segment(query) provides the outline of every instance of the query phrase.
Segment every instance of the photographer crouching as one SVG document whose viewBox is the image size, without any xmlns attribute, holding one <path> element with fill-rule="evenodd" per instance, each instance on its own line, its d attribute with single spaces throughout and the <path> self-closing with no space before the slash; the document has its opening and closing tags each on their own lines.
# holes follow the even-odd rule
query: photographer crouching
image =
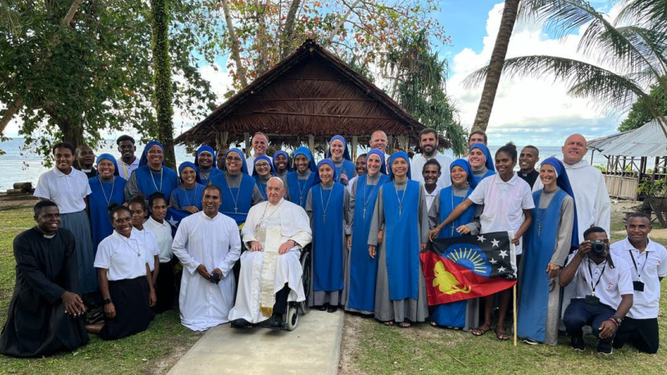
<svg viewBox="0 0 667 375">
<path fill-rule="evenodd" d="M 633 287 L 629 264 L 618 257 L 613 259 L 609 251 L 609 241 L 606 233 L 601 227 L 591 227 L 584 232 L 584 240 L 577 251 L 569 256 L 568 263 L 561 273 L 559 282 L 562 287 L 567 286 L 574 280 L 575 284 L 576 294 L 565 312 L 563 319 L 567 332 L 571 337 L 571 348 L 582 352 L 585 348 L 582 328 L 586 325 L 590 325 L 593 332 L 598 338 L 597 352 L 609 356 L 612 352 L 612 342 L 623 319 L 633 304 Z"/>
</svg>

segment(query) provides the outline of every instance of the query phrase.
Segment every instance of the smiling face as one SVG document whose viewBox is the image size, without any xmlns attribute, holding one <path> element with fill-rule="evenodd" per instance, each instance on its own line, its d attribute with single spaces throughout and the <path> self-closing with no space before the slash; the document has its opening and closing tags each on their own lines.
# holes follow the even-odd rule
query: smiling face
<svg viewBox="0 0 667 375">
<path fill-rule="evenodd" d="M 578 134 L 574 134 L 567 138 L 566 142 L 562 148 L 563 158 L 563 162 L 569 165 L 573 165 L 580 162 L 583 158 L 587 152 L 586 140 L 582 135 Z"/>
<path fill-rule="evenodd" d="M 424 180 L 425 185 L 433 185 L 437 184 L 438 178 L 440 177 L 441 173 L 439 169 L 436 165 L 430 164 L 426 165 L 425 165 L 422 173 Z"/>
<path fill-rule="evenodd" d="M 205 189 L 202 199 L 202 204 L 204 212 L 207 216 L 211 217 L 215 217 L 221 204 L 221 195 L 219 189 L 214 188 L 210 186 Z"/>
<path fill-rule="evenodd" d="M 287 156 L 281 153 L 274 157 L 274 161 L 275 167 L 278 173 L 282 173 L 287 170 L 288 166 L 288 160 Z"/>
<path fill-rule="evenodd" d="M 208 169 L 212 167 L 213 163 L 213 155 L 207 151 L 204 151 L 199 154 L 198 161 L 199 167 L 203 169 Z"/>
<path fill-rule="evenodd" d="M 267 194 L 268 200 L 270 204 L 274 205 L 278 204 L 283 197 L 285 193 L 285 189 L 282 180 L 275 178 L 271 178 L 267 184 L 266 192 Z"/>
<path fill-rule="evenodd" d="M 474 148 L 476 149 L 471 150 L 469 156 L 469 161 L 471 168 L 475 171 L 482 170 L 486 163 L 486 158 L 484 152 L 480 149 L 478 148 Z"/>
<path fill-rule="evenodd" d="M 295 157 L 294 163 L 296 170 L 300 173 L 305 173 L 309 168 L 309 163 L 308 159 L 305 155 L 299 154 Z"/>
<path fill-rule="evenodd" d="M 511 156 L 507 153 L 503 152 L 496 152 L 495 164 L 496 170 L 499 175 L 504 181 L 508 181 L 512 177 L 513 173 L 513 169 L 516 164 L 516 160 L 513 160 Z"/>
<path fill-rule="evenodd" d="M 366 168 L 367 160 L 366 156 L 358 156 L 356 160 L 355 165 L 355 169 L 358 175 L 360 176 L 366 174 Z"/>
<path fill-rule="evenodd" d="M 74 157 L 71 150 L 65 147 L 59 147 L 54 150 L 53 155 L 56 166 L 60 171 L 66 174 L 70 173 Z"/>
<path fill-rule="evenodd" d="M 134 227 L 139 227 L 143 226 L 144 219 L 147 213 L 143 206 L 138 203 L 131 203 L 128 208 L 130 209 L 131 215 L 131 222 Z"/>
<path fill-rule="evenodd" d="M 331 155 L 332 160 L 338 161 L 342 159 L 343 158 L 344 150 L 344 146 L 342 141 L 338 139 L 337 139 L 332 142 L 330 147 Z"/>
<path fill-rule="evenodd" d="M 161 166 L 164 159 L 164 153 L 162 148 L 158 145 L 154 145 L 149 148 L 147 154 L 148 164 L 151 169 L 157 170 L 161 169 Z"/>
<path fill-rule="evenodd" d="M 34 216 L 34 219 L 37 224 L 38 228 L 44 233 L 49 234 L 56 232 L 59 227 L 61 223 L 61 219 L 58 207 L 56 206 L 48 206 L 42 208 L 38 214 Z"/>
<path fill-rule="evenodd" d="M 638 244 L 647 241 L 648 235 L 652 230 L 652 225 L 649 219 L 645 217 L 641 217 L 631 217 L 626 223 L 626 229 L 628 237 L 631 243 Z"/>
<path fill-rule="evenodd" d="M 118 149 L 121 154 L 122 158 L 128 160 L 135 156 L 134 155 L 134 154 L 136 150 L 136 146 L 135 145 L 132 141 L 128 140 L 123 140 L 118 143 Z"/>
<path fill-rule="evenodd" d="M 539 159 L 537 150 L 536 150 L 531 147 L 526 147 L 522 149 L 522 150 L 519 156 L 519 166 L 522 171 L 527 172 L 534 170 L 535 164 Z"/>
<path fill-rule="evenodd" d="M 93 151 L 88 145 L 82 145 L 76 148 L 76 158 L 78 165 L 82 168 L 90 169 L 93 165 L 95 160 L 95 155 Z"/>
<path fill-rule="evenodd" d="M 395 179 L 402 180 L 406 178 L 407 176 L 408 169 L 409 165 L 405 158 L 399 157 L 397 157 L 393 162 L 391 166 L 393 175 L 395 176 Z"/>
<path fill-rule="evenodd" d="M 153 204 L 150 209 L 152 218 L 158 222 L 162 222 L 166 216 L 167 210 L 167 203 L 164 199 L 158 198 L 160 199 L 155 199 L 153 200 Z"/>
<path fill-rule="evenodd" d="M 450 172 L 452 182 L 454 186 L 459 187 L 464 187 L 467 183 L 467 177 L 468 175 L 465 169 L 459 166 L 454 166 L 451 170 L 451 174 Z"/>
<path fill-rule="evenodd" d="M 182 169 L 181 174 L 181 178 L 186 187 L 192 187 L 195 185 L 196 181 L 196 172 L 193 168 L 189 167 L 186 167 Z"/>
<path fill-rule="evenodd" d="M 322 184 L 325 185 L 329 184 L 333 182 L 333 177 L 334 171 L 331 167 L 331 166 L 327 164 L 324 164 L 319 167 L 318 171 L 320 179 Z"/>
<path fill-rule="evenodd" d="M 101 178 L 107 180 L 112 178 L 115 172 L 115 167 L 113 162 L 107 159 L 102 159 L 98 164 L 98 172 Z"/>
<path fill-rule="evenodd" d="M 255 163 L 255 170 L 256 172 L 260 177 L 267 178 L 272 174 L 270 174 L 271 170 L 270 165 L 266 160 L 260 160 Z"/>
<path fill-rule="evenodd" d="M 375 131 L 372 135 L 369 143 L 371 148 L 375 148 L 379 149 L 384 152 L 385 152 L 388 142 L 386 133 L 383 131 Z"/>
<path fill-rule="evenodd" d="M 229 174 L 234 175 L 241 173 L 242 165 L 242 160 L 236 152 L 228 152 L 228 153 L 225 159 L 226 170 Z"/>
<path fill-rule="evenodd" d="M 367 167 L 369 177 L 370 176 L 374 176 L 380 173 L 382 162 L 379 155 L 375 154 L 371 154 L 371 155 L 367 157 L 366 165 Z"/>
<path fill-rule="evenodd" d="M 553 190 L 556 186 L 557 178 L 556 173 L 554 167 L 548 164 L 544 164 L 540 166 L 539 175 L 540 173 L 540 179 L 545 188 L 549 191 Z"/>
<path fill-rule="evenodd" d="M 256 156 L 265 155 L 268 145 L 268 139 L 262 134 L 255 134 L 252 141 L 252 147 L 254 151 L 254 155 Z"/>
<path fill-rule="evenodd" d="M 117 211 L 113 214 L 112 221 L 112 225 L 115 230 L 120 234 L 126 237 L 130 237 L 133 225 L 132 224 L 131 214 L 126 210 L 122 209 Z"/>
</svg>

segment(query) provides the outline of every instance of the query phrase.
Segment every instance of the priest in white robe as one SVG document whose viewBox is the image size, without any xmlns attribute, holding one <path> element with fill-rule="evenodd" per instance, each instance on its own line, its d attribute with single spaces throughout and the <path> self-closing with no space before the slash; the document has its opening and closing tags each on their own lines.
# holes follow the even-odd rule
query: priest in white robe
<svg viewBox="0 0 667 375">
<path fill-rule="evenodd" d="M 234 220 L 218 211 L 221 201 L 221 191 L 216 185 L 207 185 L 202 201 L 203 211 L 189 216 L 181 221 L 172 244 L 173 252 L 183 264 L 183 273 L 179 298 L 181 324 L 192 330 L 201 331 L 228 322 L 229 312 L 234 303 L 234 292 L 236 281 L 232 268 L 239 258 L 241 249 L 241 243 L 237 225 Z"/>
<path fill-rule="evenodd" d="M 273 317 L 272 326 L 281 328 L 284 324 L 282 316 L 286 311 L 288 302 L 293 301 L 300 302 L 305 300 L 305 293 L 301 279 L 303 272 L 300 262 L 301 250 L 313 240 L 308 216 L 302 207 L 284 199 L 285 188 L 282 179 L 273 176 L 267 183 L 267 194 L 268 200 L 251 207 L 241 234 L 247 250 L 241 257 L 241 267 L 236 302 L 229 315 L 233 327 L 240 328 L 261 322 Z"/>
</svg>

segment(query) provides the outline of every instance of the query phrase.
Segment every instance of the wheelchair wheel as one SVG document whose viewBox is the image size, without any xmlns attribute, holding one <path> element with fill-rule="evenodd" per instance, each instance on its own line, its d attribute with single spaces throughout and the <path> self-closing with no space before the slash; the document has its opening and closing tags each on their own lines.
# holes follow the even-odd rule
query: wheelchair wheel
<svg viewBox="0 0 667 375">
<path fill-rule="evenodd" d="M 303 272 L 302 281 L 306 298 L 304 301 L 298 303 L 299 310 L 303 316 L 308 313 L 310 309 L 307 304 L 308 298 L 310 291 L 311 274 L 310 253 L 306 251 L 302 254 L 301 260 L 301 264 Z"/>
<path fill-rule="evenodd" d="M 287 316 L 285 328 L 287 331 L 291 331 L 295 330 L 298 324 L 298 310 L 296 306 L 290 306 L 287 313 Z"/>
</svg>

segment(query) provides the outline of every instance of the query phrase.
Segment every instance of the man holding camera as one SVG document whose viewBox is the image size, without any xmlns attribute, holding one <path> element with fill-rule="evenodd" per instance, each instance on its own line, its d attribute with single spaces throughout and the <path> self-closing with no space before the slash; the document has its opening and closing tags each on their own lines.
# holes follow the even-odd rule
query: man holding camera
<svg viewBox="0 0 667 375">
<path fill-rule="evenodd" d="M 630 270 L 630 266 L 623 260 L 617 257 L 612 258 L 609 252 L 609 241 L 606 233 L 601 227 L 591 227 L 584 232 L 584 240 L 577 251 L 570 255 L 567 266 L 561 271 L 559 283 L 563 287 L 567 286 L 574 280 L 576 293 L 566 310 L 563 319 L 567 332 L 571 337 L 571 347 L 578 351 L 583 351 L 585 347 L 582 328 L 586 325 L 590 325 L 594 334 L 599 338 L 596 352 L 609 356 L 612 352 L 612 342 L 628 310 L 632 307 L 633 299 L 633 289 Z"/>
<path fill-rule="evenodd" d="M 234 293 L 236 281 L 232 269 L 240 256 L 241 244 L 238 228 L 234 220 L 218 211 L 221 203 L 221 191 L 216 185 L 208 185 L 204 190 L 202 201 L 203 211 L 190 215 L 181 221 L 172 244 L 173 252 L 183 264 L 183 271 L 179 301 L 181 320 L 182 324 L 191 330 L 200 331 L 228 322 L 229 312 L 234 304 Z"/>
<path fill-rule="evenodd" d="M 634 295 L 632 308 L 628 311 L 628 315 L 619 329 L 613 344 L 613 348 L 620 348 L 627 342 L 631 343 L 636 349 L 642 352 L 653 354 L 657 352 L 659 345 L 659 335 L 658 320 L 660 293 L 660 281 L 667 273 L 667 251 L 665 247 L 649 239 L 648 235 L 652 229 L 650 218 L 645 213 L 633 213 L 628 216 L 626 223 L 627 238 L 611 245 L 611 252 L 615 259 L 622 259 L 630 265 L 630 271 L 633 283 Z"/>
</svg>

